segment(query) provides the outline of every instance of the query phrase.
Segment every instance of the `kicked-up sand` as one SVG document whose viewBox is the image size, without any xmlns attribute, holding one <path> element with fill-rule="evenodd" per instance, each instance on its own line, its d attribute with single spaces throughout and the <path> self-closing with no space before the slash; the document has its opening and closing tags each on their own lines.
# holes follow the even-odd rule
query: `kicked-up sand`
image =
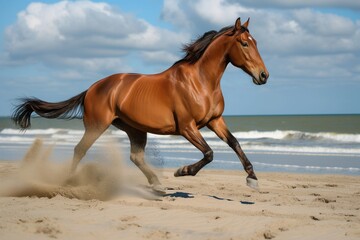
<svg viewBox="0 0 360 240">
<path fill-rule="evenodd" d="M 42 149 L 41 142 L 37 142 L 33 148 L 22 161 L 16 162 L 0 161 L 0 239 L 154 239 L 282 239 L 360 239 L 360 176 L 324 175 L 311 175 L 276 173 L 258 173 L 260 192 L 246 187 L 245 173 L 239 171 L 211 170 L 204 169 L 194 177 L 173 177 L 174 169 L 158 170 L 162 183 L 168 189 L 165 196 L 157 196 L 148 186 L 145 178 L 138 169 L 125 166 L 118 162 L 106 160 L 93 163 L 81 163 L 76 174 L 69 177 L 67 164 L 53 163 L 47 160 L 49 149 Z"/>
</svg>

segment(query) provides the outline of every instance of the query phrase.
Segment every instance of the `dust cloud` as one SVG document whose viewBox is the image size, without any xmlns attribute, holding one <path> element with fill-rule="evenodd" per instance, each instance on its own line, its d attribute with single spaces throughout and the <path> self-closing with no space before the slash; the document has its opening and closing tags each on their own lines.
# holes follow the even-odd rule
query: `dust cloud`
<svg viewBox="0 0 360 240">
<path fill-rule="evenodd" d="M 124 167 L 121 154 L 114 145 L 110 144 L 106 149 L 106 153 L 103 159 L 95 162 L 79 164 L 77 170 L 74 174 L 70 174 L 71 161 L 63 163 L 49 161 L 54 147 L 44 146 L 42 139 L 36 139 L 24 157 L 18 168 L 7 174 L 6 179 L 1 179 L 0 188 L 0 196 L 24 197 L 27 196 L 46 197 L 51 198 L 60 195 L 64 197 L 85 200 L 95 199 L 102 200 L 109 200 L 124 194 L 128 194 L 150 199 L 157 197 L 145 187 L 137 185 L 136 181 L 132 182 L 124 178 Z M 133 175 L 131 181 L 135 180 Z"/>
</svg>

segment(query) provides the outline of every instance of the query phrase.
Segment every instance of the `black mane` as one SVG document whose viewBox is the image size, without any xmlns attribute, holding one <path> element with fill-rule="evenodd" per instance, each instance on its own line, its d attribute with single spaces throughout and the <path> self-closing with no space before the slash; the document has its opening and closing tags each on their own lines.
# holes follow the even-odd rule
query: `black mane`
<svg viewBox="0 0 360 240">
<path fill-rule="evenodd" d="M 230 36 L 234 34 L 235 30 L 234 26 L 228 26 L 223 28 L 219 31 L 212 30 L 205 33 L 200 37 L 196 40 L 192 42 L 189 44 L 185 44 L 182 50 L 185 52 L 185 56 L 181 59 L 174 63 L 174 65 L 181 62 L 187 62 L 192 64 L 198 61 L 212 41 L 216 39 L 219 36 L 231 29 L 233 29 L 233 31 L 229 34 Z M 242 26 L 241 32 L 245 32 L 245 31 L 249 32 L 250 31 L 246 28 Z"/>
</svg>

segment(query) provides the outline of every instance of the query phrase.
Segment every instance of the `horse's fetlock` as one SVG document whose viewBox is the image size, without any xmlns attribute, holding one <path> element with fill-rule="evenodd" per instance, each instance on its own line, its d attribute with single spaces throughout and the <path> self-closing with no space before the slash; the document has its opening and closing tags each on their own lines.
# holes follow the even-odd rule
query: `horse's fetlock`
<svg viewBox="0 0 360 240">
<path fill-rule="evenodd" d="M 211 162 L 213 159 L 213 152 L 214 151 L 210 150 L 204 154 L 204 158 L 209 162 Z"/>
</svg>

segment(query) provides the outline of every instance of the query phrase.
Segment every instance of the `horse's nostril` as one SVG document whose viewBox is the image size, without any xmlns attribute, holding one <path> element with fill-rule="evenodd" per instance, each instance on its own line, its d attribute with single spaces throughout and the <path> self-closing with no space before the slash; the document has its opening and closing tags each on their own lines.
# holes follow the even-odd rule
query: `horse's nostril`
<svg viewBox="0 0 360 240">
<path fill-rule="evenodd" d="M 268 76 L 263 70 L 260 74 L 260 79 L 265 82 L 266 82 L 266 81 L 268 77 Z"/>
<path fill-rule="evenodd" d="M 260 75 L 260 79 L 264 85 L 265 82 L 266 83 L 267 78 L 269 77 L 265 72 L 261 71 Z"/>
</svg>

